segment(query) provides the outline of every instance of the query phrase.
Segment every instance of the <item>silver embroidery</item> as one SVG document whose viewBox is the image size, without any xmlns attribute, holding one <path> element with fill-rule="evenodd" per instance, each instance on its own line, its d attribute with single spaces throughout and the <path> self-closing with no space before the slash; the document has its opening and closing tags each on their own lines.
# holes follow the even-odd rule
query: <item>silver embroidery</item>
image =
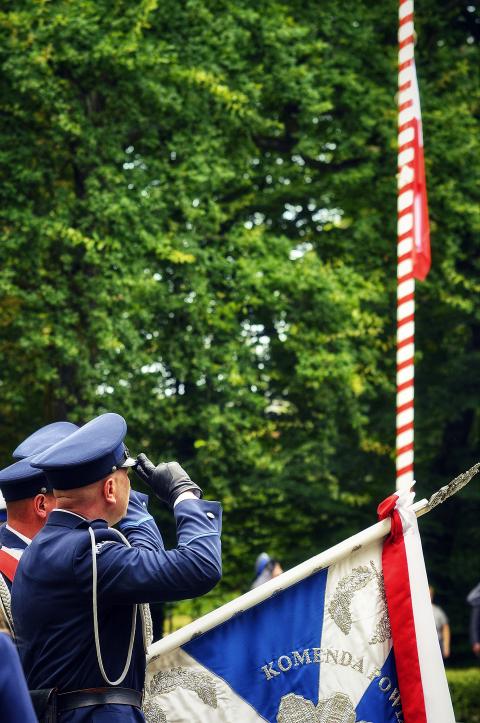
<svg viewBox="0 0 480 723">
<path fill-rule="evenodd" d="M 277 723 L 318 723 L 317 711 L 314 704 L 309 700 L 297 695 L 291 693 L 282 697 L 277 716 Z"/>
<path fill-rule="evenodd" d="M 166 671 L 162 671 L 153 676 L 150 686 L 150 692 L 152 695 L 169 693 L 179 687 L 195 692 L 204 703 L 213 708 L 217 708 L 217 698 L 214 678 L 202 672 L 178 667 Z"/>
<path fill-rule="evenodd" d="M 354 708 L 349 698 L 345 694 L 336 692 L 331 698 L 320 700 L 317 707 L 318 714 L 317 718 L 320 723 L 356 723 L 356 717 Z"/>
<path fill-rule="evenodd" d="M 143 707 L 143 712 L 147 723 L 168 723 L 167 717 L 164 711 L 156 700 L 151 698 L 144 702 Z"/>
<path fill-rule="evenodd" d="M 376 582 L 380 601 L 381 610 L 380 617 L 377 623 L 368 644 L 372 645 L 385 642 L 391 638 L 391 629 L 388 611 L 384 582 L 384 577 L 383 572 L 378 571 L 373 561 L 371 559 L 370 563 L 374 572 Z"/>
<path fill-rule="evenodd" d="M 150 608 L 149 604 L 140 604 L 140 612 L 142 624 L 142 629 L 144 645 L 145 652 L 147 652 L 147 648 L 152 644 L 153 640 L 153 625 Z"/>
<path fill-rule="evenodd" d="M 357 721 L 354 707 L 349 697 L 342 693 L 338 692 L 328 698 L 320 700 L 316 707 L 311 701 L 292 693 L 282 697 L 277 717 L 277 723 L 368 723 L 365 721 Z"/>
<path fill-rule="evenodd" d="M 335 590 L 328 608 L 328 612 L 335 623 L 346 636 L 350 633 L 352 625 L 351 604 L 356 593 L 368 585 L 370 581 L 375 580 L 378 592 L 380 608 L 379 618 L 369 640 L 370 645 L 385 642 L 391 638 L 391 630 L 385 593 L 383 572 L 378 571 L 372 559 L 369 567 L 365 566 L 353 568 L 352 572 L 340 579 Z"/>
<path fill-rule="evenodd" d="M 328 607 L 328 611 L 333 620 L 346 636 L 350 633 L 352 622 L 350 607 L 355 593 L 366 586 L 372 578 L 374 573 L 369 567 L 361 566 L 353 569 L 351 573 L 343 577 L 338 583 L 330 603 Z"/>
</svg>

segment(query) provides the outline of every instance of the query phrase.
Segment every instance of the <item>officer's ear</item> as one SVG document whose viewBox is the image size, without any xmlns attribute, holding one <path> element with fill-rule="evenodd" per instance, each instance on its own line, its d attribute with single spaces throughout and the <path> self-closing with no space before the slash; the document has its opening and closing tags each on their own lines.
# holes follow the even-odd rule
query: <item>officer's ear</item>
<svg viewBox="0 0 480 723">
<path fill-rule="evenodd" d="M 48 516 L 48 511 L 45 503 L 46 501 L 45 494 L 39 493 L 33 498 L 34 509 L 36 516 L 44 520 Z"/>
<path fill-rule="evenodd" d="M 116 495 L 117 490 L 116 487 L 116 482 L 113 476 L 107 476 L 103 482 L 103 494 L 105 501 L 109 504 L 115 504 L 117 500 L 116 499 Z"/>
</svg>

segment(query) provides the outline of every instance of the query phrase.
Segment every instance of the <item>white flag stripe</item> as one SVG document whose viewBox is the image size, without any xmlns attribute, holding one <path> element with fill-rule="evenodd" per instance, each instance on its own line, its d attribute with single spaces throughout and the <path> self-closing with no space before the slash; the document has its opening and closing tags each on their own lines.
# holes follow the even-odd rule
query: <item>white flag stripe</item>
<svg viewBox="0 0 480 723">
<path fill-rule="evenodd" d="M 436 630 L 428 588 L 428 582 L 416 517 L 407 510 L 409 526 L 404 535 L 405 548 L 407 557 L 415 628 L 423 689 L 427 711 L 427 723 L 455 723 L 455 718 L 448 688 Z"/>
<path fill-rule="evenodd" d="M 421 120 L 421 111 L 419 91 L 417 77 L 415 72 L 412 76 L 412 82 L 411 86 L 412 92 L 413 104 L 412 109 L 413 107 L 414 116 L 419 120 Z M 423 138 L 421 138 L 420 144 L 423 145 Z M 413 64 L 414 69 L 416 64 Z"/>
</svg>

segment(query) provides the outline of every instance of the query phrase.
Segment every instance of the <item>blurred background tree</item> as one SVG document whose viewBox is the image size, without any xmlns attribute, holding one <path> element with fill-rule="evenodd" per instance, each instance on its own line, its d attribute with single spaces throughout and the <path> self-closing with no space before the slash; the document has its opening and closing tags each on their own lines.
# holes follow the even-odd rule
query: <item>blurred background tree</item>
<svg viewBox="0 0 480 723">
<path fill-rule="evenodd" d="M 131 450 L 145 450 L 154 460 L 178 458 L 211 496 L 224 504 L 224 582 L 195 609 L 196 613 L 248 588 L 256 555 L 265 548 L 289 567 L 376 520 L 376 504 L 394 488 L 396 197 L 396 2 L 365 2 L 163 0 L 88 0 L 45 2 L 14 0 L 0 11 L 0 164 L 2 207 L 0 262 L 0 448 L 4 465 L 17 442 L 40 425 L 63 417 L 80 423 L 108 409 L 127 417 Z M 480 147 L 479 12 L 469 1 L 423 0 L 417 4 L 417 65 L 421 90 L 432 230 L 433 264 L 428 280 L 417 288 L 416 466 L 419 496 L 427 495 L 478 459 L 480 428 L 479 194 Z M 479 485 L 475 484 L 421 523 L 428 565 L 439 602 L 452 618 L 454 655 L 468 652 L 466 591 L 479 580 Z M 159 522 L 171 541 L 170 517 L 156 506 Z"/>
</svg>

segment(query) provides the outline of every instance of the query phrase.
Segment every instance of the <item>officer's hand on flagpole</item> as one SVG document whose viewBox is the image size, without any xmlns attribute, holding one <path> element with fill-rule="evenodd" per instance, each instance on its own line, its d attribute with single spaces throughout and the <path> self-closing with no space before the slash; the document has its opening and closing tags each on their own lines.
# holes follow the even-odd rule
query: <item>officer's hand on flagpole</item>
<svg viewBox="0 0 480 723">
<path fill-rule="evenodd" d="M 179 463 L 174 461 L 160 464 L 156 466 L 151 462 L 145 454 L 142 453 L 137 456 L 137 463 L 135 470 L 141 480 L 150 486 L 158 497 L 172 509 L 177 498 L 182 494 L 186 492 L 191 492 L 198 498 L 202 497 L 203 492 L 200 487 L 193 482 L 186 471 L 181 467 Z"/>
</svg>

